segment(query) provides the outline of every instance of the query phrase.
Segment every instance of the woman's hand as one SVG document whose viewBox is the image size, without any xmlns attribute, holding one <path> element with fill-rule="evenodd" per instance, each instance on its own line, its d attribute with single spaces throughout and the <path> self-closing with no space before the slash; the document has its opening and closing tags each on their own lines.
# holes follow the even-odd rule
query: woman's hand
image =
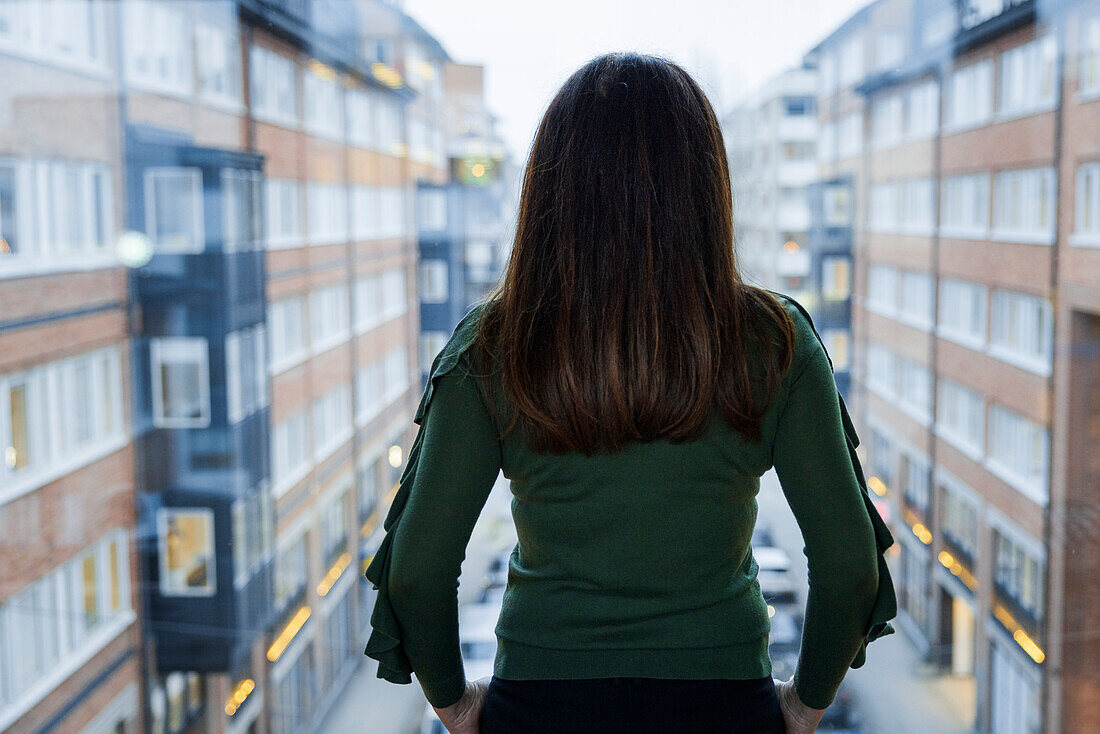
<svg viewBox="0 0 1100 734">
<path fill-rule="evenodd" d="M 787 681 L 781 681 L 773 678 L 780 704 L 787 734 L 813 734 L 822 718 L 826 710 L 810 708 L 801 702 L 794 688 L 793 679 Z"/>
<path fill-rule="evenodd" d="M 490 675 L 473 682 L 467 680 L 462 697 L 454 704 L 445 708 L 433 708 L 441 722 L 450 734 L 479 734 L 479 717 L 487 695 Z"/>
</svg>

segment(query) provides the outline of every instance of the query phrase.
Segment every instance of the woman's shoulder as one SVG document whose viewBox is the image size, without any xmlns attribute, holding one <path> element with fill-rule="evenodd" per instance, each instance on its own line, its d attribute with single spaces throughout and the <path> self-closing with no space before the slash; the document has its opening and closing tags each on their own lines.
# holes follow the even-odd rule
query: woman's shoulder
<svg viewBox="0 0 1100 734">
<path fill-rule="evenodd" d="M 467 372 L 471 364 L 470 353 L 477 340 L 480 320 L 487 302 L 479 301 L 473 305 L 459 321 L 444 345 L 435 356 L 428 373 L 428 379 L 418 407 L 414 415 L 414 422 L 420 424 L 426 412 L 437 382 L 445 375 L 455 371 L 460 366 Z"/>
<path fill-rule="evenodd" d="M 790 374 L 798 374 L 800 370 L 817 351 L 825 352 L 831 368 L 831 361 L 826 350 L 822 339 L 806 307 L 792 296 L 781 292 L 768 289 L 762 289 L 774 297 L 783 307 L 792 320 L 794 327 L 794 354 L 791 365 Z"/>
</svg>

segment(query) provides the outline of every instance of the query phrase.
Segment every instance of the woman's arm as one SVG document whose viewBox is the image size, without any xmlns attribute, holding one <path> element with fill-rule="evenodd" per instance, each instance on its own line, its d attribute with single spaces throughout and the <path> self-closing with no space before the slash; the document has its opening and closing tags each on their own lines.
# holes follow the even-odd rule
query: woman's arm
<svg viewBox="0 0 1100 734">
<path fill-rule="evenodd" d="M 495 427 L 478 393 L 474 378 L 461 366 L 436 378 L 432 398 L 421 427 L 424 433 L 413 483 L 394 538 L 388 588 L 390 601 L 401 628 L 405 652 L 428 701 L 437 708 L 449 707 L 462 697 L 466 682 L 459 646 L 457 598 L 458 579 L 472 530 L 501 469 L 500 448 Z"/>
<path fill-rule="evenodd" d="M 793 683 L 800 700 L 809 707 L 823 710 L 831 703 L 846 672 L 861 647 L 878 589 L 878 551 L 873 529 L 849 453 L 831 366 L 823 346 L 805 324 L 800 335 L 809 352 L 797 365 L 778 419 L 773 449 L 773 465 L 803 535 L 808 562 L 809 586 L 801 648 Z"/>
</svg>

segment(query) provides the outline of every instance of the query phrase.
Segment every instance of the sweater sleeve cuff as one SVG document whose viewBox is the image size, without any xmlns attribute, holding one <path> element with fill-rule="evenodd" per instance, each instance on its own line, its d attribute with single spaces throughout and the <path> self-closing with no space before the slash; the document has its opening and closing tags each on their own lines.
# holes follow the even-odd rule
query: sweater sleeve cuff
<svg viewBox="0 0 1100 734">
<path fill-rule="evenodd" d="M 811 708 L 823 710 L 832 703 L 840 684 L 829 684 L 803 677 L 796 669 L 793 682 L 796 693 L 803 704 Z"/>
<path fill-rule="evenodd" d="M 435 708 L 445 708 L 458 702 L 465 691 L 466 678 L 464 671 L 454 676 L 441 680 L 429 681 L 418 678 L 427 700 Z"/>
</svg>

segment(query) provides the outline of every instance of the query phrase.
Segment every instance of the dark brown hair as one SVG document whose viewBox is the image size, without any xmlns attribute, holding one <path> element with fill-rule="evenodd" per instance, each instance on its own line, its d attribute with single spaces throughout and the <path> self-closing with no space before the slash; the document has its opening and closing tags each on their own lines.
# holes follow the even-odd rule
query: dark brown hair
<svg viewBox="0 0 1100 734">
<path fill-rule="evenodd" d="M 514 413 L 503 434 L 522 422 L 531 449 L 539 453 L 615 452 L 631 441 L 648 442 L 662 437 L 675 444 L 700 437 L 718 412 L 749 441 L 760 441 L 762 417 L 792 359 L 794 334 L 791 318 L 771 293 L 742 282 L 735 259 L 730 175 L 720 126 L 706 95 L 684 69 L 664 57 L 631 53 L 609 53 L 592 59 L 570 76 L 550 103 L 538 127 L 525 170 L 514 242 L 505 273 L 484 302 L 478 337 L 478 358 L 493 360 Z"/>
</svg>

